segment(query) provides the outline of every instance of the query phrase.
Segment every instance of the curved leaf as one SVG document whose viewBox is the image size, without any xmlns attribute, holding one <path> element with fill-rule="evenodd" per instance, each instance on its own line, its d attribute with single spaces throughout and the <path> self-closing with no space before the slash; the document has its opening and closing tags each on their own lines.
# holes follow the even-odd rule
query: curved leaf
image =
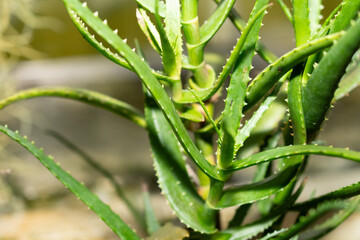
<svg viewBox="0 0 360 240">
<path fill-rule="evenodd" d="M 236 0 L 225 0 L 221 1 L 216 9 L 207 20 L 200 28 L 200 40 L 201 44 L 206 44 L 215 34 L 221 26 L 226 19 Z"/>
<path fill-rule="evenodd" d="M 215 234 L 213 236 L 211 239 L 218 239 L 218 238 L 226 240 L 242 240 L 251 239 L 258 235 L 258 234 L 263 232 L 271 226 L 281 215 L 287 211 L 290 206 L 294 203 L 301 193 L 304 186 L 304 182 L 299 188 L 294 195 L 289 197 L 287 202 L 282 205 L 274 210 L 269 215 L 258 220 L 252 223 L 242 226 L 228 229 Z"/>
<path fill-rule="evenodd" d="M 293 7 L 293 24 L 295 32 L 296 45 L 299 46 L 305 44 L 310 38 L 311 33 L 309 17 L 309 2 L 315 0 L 294 0 L 292 1 Z"/>
<path fill-rule="evenodd" d="M 167 94 L 146 63 L 142 61 L 140 57 L 106 24 L 95 14 L 89 9 L 77 0 L 63 0 L 65 3 L 70 13 L 74 11 L 98 34 L 120 53 L 134 70 L 147 88 L 149 90 L 170 124 L 177 138 L 191 159 L 198 165 L 201 170 L 209 176 L 214 178 L 221 179 L 223 178 L 222 173 L 218 171 L 209 163 L 207 161 L 197 148 L 187 132 L 187 131 L 182 123 L 172 102 Z"/>
<path fill-rule="evenodd" d="M 316 134 L 324 120 L 334 96 L 334 92 L 338 86 L 338 84 L 346 70 L 346 68 L 351 61 L 351 59 L 354 54 L 360 47 L 360 20 L 358 20 L 339 40 L 328 52 L 321 60 L 310 77 L 306 85 L 303 89 L 303 93 L 302 98 L 307 132 L 309 134 L 308 139 L 312 139 Z"/>
<path fill-rule="evenodd" d="M 350 93 L 351 91 L 360 85 L 360 62 L 358 62 L 350 71 L 346 73 L 340 82 L 338 87 L 334 94 L 334 100 L 338 100 Z"/>
<path fill-rule="evenodd" d="M 290 183 L 293 178 L 298 170 L 298 166 L 294 166 L 288 168 L 283 171 L 273 175 L 261 181 L 254 183 L 248 184 L 241 186 L 225 189 L 220 199 L 215 207 L 216 208 L 220 209 L 233 206 L 246 204 L 265 199 L 278 192 L 282 190 L 286 186 Z"/>
<path fill-rule="evenodd" d="M 134 69 L 128 64 L 126 60 L 121 57 L 116 53 L 114 53 L 108 48 L 104 47 L 102 43 L 97 40 L 94 35 L 91 34 L 88 30 L 88 29 L 81 20 L 76 14 L 77 13 L 69 11 L 69 14 L 73 21 L 73 22 L 79 31 L 88 42 L 99 52 L 104 56 L 113 62 L 123 67 L 132 71 L 134 71 Z M 152 69 L 153 74 L 159 79 L 172 83 L 175 80 L 163 74 Z M 117 30 L 114 31 L 117 32 Z"/>
<path fill-rule="evenodd" d="M 158 1 L 158 14 L 163 18 L 165 17 L 166 7 L 164 2 L 159 0 L 141 0 L 136 0 L 137 3 L 143 8 L 154 14 L 155 14 L 156 4 L 157 1 Z"/>
<path fill-rule="evenodd" d="M 353 151 L 345 149 L 322 146 L 312 145 L 294 145 L 292 146 L 288 146 L 280 147 L 257 153 L 243 159 L 235 162 L 228 170 L 233 171 L 245 168 L 265 162 L 285 157 L 297 155 L 308 155 L 312 154 L 316 155 L 320 155 L 337 157 L 360 162 L 360 152 Z"/>
<path fill-rule="evenodd" d="M 360 182 L 354 184 L 338 189 L 334 191 L 315 198 L 313 198 L 307 201 L 298 203 L 294 205 L 291 209 L 291 210 L 298 211 L 303 211 L 307 209 L 315 207 L 319 203 L 324 201 L 328 201 L 336 199 L 345 199 L 350 198 L 356 196 L 360 194 Z"/>
<path fill-rule="evenodd" d="M 0 131 L 4 133 L 11 138 L 19 143 L 37 158 L 38 158 L 41 163 L 63 184 L 91 209 L 114 231 L 116 235 L 123 239 L 136 240 L 140 240 L 140 238 L 136 235 L 132 229 L 128 227 L 118 215 L 111 210 L 109 206 L 102 202 L 96 195 L 91 192 L 82 184 L 75 179 L 68 173 L 61 168 L 50 156 L 46 156 L 42 150 L 34 146 L 34 144 L 29 142 L 26 137 L 22 137 L 16 132 L 12 131 L 6 127 L 0 125 Z"/>
<path fill-rule="evenodd" d="M 258 18 L 249 32 L 246 42 L 243 47 L 238 58 L 239 59 L 236 63 L 230 79 L 230 84 L 227 90 L 228 92 L 225 102 L 225 108 L 222 114 L 223 118 L 221 122 L 221 136 L 223 143 L 220 147 L 218 165 L 222 168 L 227 168 L 233 160 L 237 151 L 235 151 L 236 138 L 240 125 L 241 120 L 243 116 L 243 108 L 245 104 L 245 98 L 247 85 L 250 78 L 249 76 L 252 65 L 252 61 L 255 53 L 255 47 L 259 37 L 259 32 L 261 25 L 263 13 L 261 17 Z M 268 0 L 255 1 L 256 2 L 249 21 L 256 16 L 256 13 L 266 6 L 268 4 Z"/>
<path fill-rule="evenodd" d="M 309 56 L 315 53 L 323 50 L 327 48 L 333 44 L 334 40 L 338 39 L 342 34 L 342 33 L 335 34 L 320 38 L 309 42 L 296 48 L 293 50 L 285 54 L 276 61 L 270 65 L 261 72 L 256 77 L 251 83 L 248 88 L 247 93 L 246 100 L 248 104 L 245 109 L 248 109 L 258 102 L 274 85 L 279 79 L 291 69 Z"/>
<path fill-rule="evenodd" d="M 339 212 L 323 223 L 314 227 L 315 228 L 304 232 L 299 235 L 300 239 L 305 240 L 315 240 L 320 238 L 327 234 L 336 228 L 347 219 L 356 211 L 358 206 L 359 200 L 357 199 L 352 202 L 349 207 L 348 207 L 342 211 Z"/>
<path fill-rule="evenodd" d="M 183 157 L 176 138 L 163 114 L 152 98 L 148 96 L 146 98 L 146 118 L 148 126 L 151 147 L 153 155 L 155 169 L 158 177 L 158 183 L 170 205 L 182 222 L 199 232 L 208 233 L 216 232 L 215 223 L 215 212 L 207 207 L 204 200 L 198 195 L 187 174 Z"/>
<path fill-rule="evenodd" d="M 315 209 L 310 210 L 307 216 L 300 217 L 299 221 L 291 226 L 287 231 L 281 233 L 273 239 L 280 240 L 287 240 L 296 235 L 305 229 L 312 224 L 317 220 L 324 216 L 324 215 L 333 211 L 345 210 L 348 211 L 353 211 L 355 210 L 359 203 L 359 199 L 356 199 L 352 201 L 335 201 L 325 202 L 321 204 Z"/>
<path fill-rule="evenodd" d="M 144 118 L 140 112 L 132 106 L 126 103 L 98 92 L 82 89 L 70 88 L 35 88 L 21 91 L 1 101 L 0 102 L 0 110 L 11 104 L 20 101 L 32 98 L 43 97 L 58 97 L 71 99 L 83 102 L 103 109 L 107 110 L 124 117 L 128 119 L 141 127 L 146 128 L 146 123 Z"/>
</svg>

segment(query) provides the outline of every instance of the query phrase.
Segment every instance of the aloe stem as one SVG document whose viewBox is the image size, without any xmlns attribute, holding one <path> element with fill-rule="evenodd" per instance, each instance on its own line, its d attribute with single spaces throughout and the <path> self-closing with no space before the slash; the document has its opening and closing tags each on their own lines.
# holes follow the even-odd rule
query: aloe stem
<svg viewBox="0 0 360 240">
<path fill-rule="evenodd" d="M 208 87 L 209 83 L 208 79 L 209 75 L 208 71 L 205 66 L 204 59 L 204 45 L 200 41 L 200 34 L 198 14 L 198 0 L 182 0 L 182 26 L 184 33 L 186 41 L 187 50 L 188 50 L 189 63 L 195 67 L 192 71 L 194 75 L 195 81 L 200 87 Z"/>
</svg>

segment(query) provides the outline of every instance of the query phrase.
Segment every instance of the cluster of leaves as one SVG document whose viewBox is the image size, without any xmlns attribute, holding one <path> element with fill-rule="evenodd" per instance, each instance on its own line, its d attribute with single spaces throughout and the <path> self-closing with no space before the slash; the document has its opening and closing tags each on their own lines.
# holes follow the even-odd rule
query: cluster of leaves
<svg viewBox="0 0 360 240">
<path fill-rule="evenodd" d="M 256 0 L 247 24 L 233 8 L 235 0 L 214 0 L 219 5 L 203 25 L 199 25 L 197 0 L 181 0 L 168 0 L 164 2 L 156 0 L 137 0 L 138 8 L 136 13 L 140 27 L 154 49 L 162 58 L 164 68 L 160 71 L 152 69 L 144 57 L 139 44 L 134 50 L 96 12 L 91 11 L 85 2 L 77 0 L 63 0 L 71 18 L 83 37 L 108 59 L 136 73 L 143 83 L 145 99 L 144 114 L 128 104 L 96 92 L 72 88 L 30 89 L 16 94 L 0 102 L 1 108 L 18 101 L 35 97 L 50 96 L 68 98 L 84 102 L 113 112 L 128 119 L 148 131 L 159 186 L 177 216 L 188 228 L 186 234 L 189 239 L 287 239 L 317 239 L 335 228 L 356 210 L 359 201 L 357 197 L 350 199 L 360 193 L 360 182 L 304 202 L 295 203 L 303 188 L 304 182 L 295 190 L 296 184 L 305 168 L 309 155 L 314 154 L 337 157 L 360 162 L 360 152 L 313 144 L 333 101 L 341 98 L 360 83 L 358 52 L 360 44 L 360 0 L 343 0 L 324 22 L 320 25 L 321 0 L 292 0 L 292 12 L 282 0 L 277 1 L 292 24 L 295 32 L 296 48 L 280 57 L 275 57 L 259 40 L 259 33 L 269 0 Z M 26 148 L 35 156 L 67 187 L 95 212 L 121 239 L 139 239 L 138 235 L 126 225 L 120 217 L 75 179 L 25 138 L 1 125 L 0 130 Z M 228 17 L 241 34 L 223 69 L 218 74 L 204 59 L 204 48 Z M 78 149 L 64 139 L 64 143 L 70 146 L 112 181 L 121 197 L 150 235 L 156 238 L 160 227 L 145 195 L 145 219 L 123 194 L 111 175 Z M 234 173 L 255 165 L 257 169 L 251 184 L 228 186 L 229 180 Z M 238 207 L 226 230 L 219 226 L 219 210 L 233 206 Z M 251 81 L 250 73 L 255 52 L 270 64 Z M 215 118 L 213 109 L 215 102 L 219 99 L 226 79 L 230 79 L 226 93 L 224 110 Z M 262 217 L 255 221 L 244 225 L 243 220 L 255 202 Z M 290 211 L 298 211 L 298 217 L 291 227 L 281 228 L 285 214 Z M 196 181 L 190 178 L 185 161 L 185 155 L 194 163 L 198 171 Z M 327 213 L 337 211 L 334 216 L 319 224 L 314 224 Z M 192 73 L 189 79 L 182 79 L 183 68 Z M 270 130 L 263 125 L 264 121 L 273 126 Z M 187 47 L 187 56 L 183 50 L 183 46 Z"/>
</svg>

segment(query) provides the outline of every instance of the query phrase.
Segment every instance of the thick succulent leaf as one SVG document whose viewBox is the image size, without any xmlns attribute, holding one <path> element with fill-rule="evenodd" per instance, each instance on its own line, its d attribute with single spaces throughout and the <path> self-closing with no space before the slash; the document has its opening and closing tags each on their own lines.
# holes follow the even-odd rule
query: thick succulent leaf
<svg viewBox="0 0 360 240">
<path fill-rule="evenodd" d="M 277 59 L 276 55 L 266 48 L 264 44 L 259 40 L 257 43 L 256 48 L 257 53 L 266 61 L 269 63 L 270 63 L 276 60 Z M 235 27 L 241 32 L 245 29 L 246 24 L 238 12 L 233 8 L 232 8 L 228 16 L 232 22 Z M 219 0 L 213 0 L 217 3 L 219 3 L 221 1 Z"/>
<path fill-rule="evenodd" d="M 360 162 L 360 152 L 353 151 L 341 148 L 336 148 L 324 146 L 310 145 L 295 145 L 289 146 L 279 147 L 275 149 L 272 149 L 257 153 L 250 156 L 242 159 L 235 162 L 231 168 L 228 169 L 232 171 L 245 168 L 265 162 L 273 160 L 290 156 L 299 155 L 311 155 L 311 154 L 337 157 L 355 161 Z"/>
<path fill-rule="evenodd" d="M 308 209 L 313 208 L 320 203 L 326 201 L 337 199 L 345 199 L 350 198 L 356 196 L 360 194 L 360 182 L 354 184 L 338 189 L 334 191 L 315 198 L 313 198 L 307 201 L 295 204 L 291 209 L 295 211 L 304 211 Z"/>
<path fill-rule="evenodd" d="M 273 237 L 274 237 L 288 230 L 285 228 L 283 228 L 279 230 L 275 230 L 274 232 L 269 233 L 263 237 L 258 240 L 266 240 L 273 239 Z M 289 239 L 292 240 L 294 239 Z"/>
<path fill-rule="evenodd" d="M 17 92 L 17 93 L 0 101 L 0 109 L 2 109 L 9 105 L 13 103 L 32 98 L 43 97 L 56 97 L 72 99 L 92 105 L 112 112 L 116 114 L 124 117 L 128 119 L 138 125 L 144 128 L 146 127 L 146 123 L 142 113 L 134 107 L 126 103 L 98 92 L 83 89 L 71 88 L 67 88 L 63 87 L 61 88 L 35 88 Z"/>
<path fill-rule="evenodd" d="M 157 10 L 159 15 L 163 18 L 165 17 L 166 7 L 165 3 L 163 1 L 157 0 L 136 0 L 137 3 L 143 8 L 154 14 L 155 14 L 157 1 L 158 3 L 158 10 Z"/>
<path fill-rule="evenodd" d="M 187 110 L 179 114 L 179 115 L 181 118 L 189 120 L 195 122 L 204 122 L 205 120 L 204 115 L 200 113 L 200 112 L 193 108 L 191 108 Z"/>
<path fill-rule="evenodd" d="M 155 26 L 151 21 L 147 14 L 145 10 L 141 8 L 137 8 L 139 9 L 136 9 L 136 14 L 140 28 L 143 32 L 147 38 L 150 44 L 153 48 L 155 50 L 160 54 L 162 54 L 161 40 L 160 35 Z"/>
<path fill-rule="evenodd" d="M 304 116 L 303 112 L 301 95 L 302 91 L 302 79 L 301 68 L 302 67 L 298 66 L 293 69 L 292 74 L 292 78 L 290 81 L 288 89 L 288 102 L 290 118 L 289 123 L 291 126 L 293 138 L 291 143 L 297 145 L 306 144 L 307 139 L 306 136 L 306 132 Z M 280 160 L 278 165 L 279 170 L 282 170 L 291 166 L 297 165 L 302 163 L 304 156 L 302 155 L 297 155 L 295 156 L 288 157 Z M 288 185 L 283 191 L 278 193 L 274 199 L 274 203 L 278 205 L 282 204 L 285 200 L 286 202 L 288 197 L 291 193 L 296 183 L 294 179 L 293 183 Z"/>
<path fill-rule="evenodd" d="M 248 109 L 254 105 L 259 100 L 273 87 L 280 78 L 295 66 L 304 60 L 309 56 L 315 53 L 323 50 L 331 46 L 334 40 L 338 39 L 343 33 L 338 33 L 311 41 L 303 45 L 298 47 L 291 51 L 285 54 L 276 61 L 263 70 L 261 73 L 259 73 L 249 86 L 247 92 L 246 100 L 248 104 L 245 109 Z"/>
<path fill-rule="evenodd" d="M 249 74 L 251 69 L 253 56 L 254 58 L 256 44 L 259 37 L 259 32 L 261 25 L 262 17 L 259 17 L 253 26 L 241 51 L 234 68 L 234 71 L 231 77 L 227 96 L 225 100 L 225 108 L 223 114 L 223 118 L 221 122 L 221 133 L 222 143 L 220 149 L 220 155 L 218 164 L 221 168 L 225 168 L 229 166 L 233 160 L 236 153 L 234 150 L 235 143 L 235 138 L 238 132 L 243 114 L 242 110 L 245 103 L 245 99 L 247 84 L 250 79 Z M 257 12 L 268 5 L 268 0 L 261 0 L 257 1 L 251 14 L 250 19 L 254 18 Z M 261 15 L 264 16 L 265 12 Z"/>
<path fill-rule="evenodd" d="M 352 91 L 354 89 L 360 85 L 360 62 L 358 62 L 350 71 L 346 73 L 340 82 L 339 85 L 338 89 L 335 91 L 334 96 L 334 100 L 338 100 L 342 98 Z"/>
<path fill-rule="evenodd" d="M 293 24 L 295 32 L 295 38 L 297 47 L 298 46 L 305 44 L 310 38 L 311 33 L 309 17 L 309 1 L 314 1 L 312 0 L 294 0 L 292 1 L 293 5 Z"/>
<path fill-rule="evenodd" d="M 254 202 L 260 200 L 265 199 L 278 192 L 282 190 L 285 186 L 289 184 L 298 170 L 298 166 L 293 166 L 295 167 L 290 167 L 261 181 L 241 186 L 225 189 L 220 199 L 215 207 L 219 209 L 228 207 L 232 206 L 241 205 Z"/>
<path fill-rule="evenodd" d="M 26 137 L 22 137 L 16 132 L 12 131 L 6 127 L 0 125 L 0 131 L 4 133 L 15 141 L 19 143 L 38 159 L 55 177 L 71 191 L 92 210 L 114 231 L 116 235 L 123 239 L 136 240 L 140 240 L 140 238 L 134 233 L 132 229 L 127 226 L 119 216 L 111 210 L 109 206 L 104 203 L 94 194 L 90 191 L 82 184 L 75 179 L 68 173 L 59 166 L 50 156 L 46 156 L 42 150 L 38 148 L 28 141 Z"/>
<path fill-rule="evenodd" d="M 265 11 L 268 6 L 265 7 L 258 11 L 254 17 L 254 18 L 249 21 L 247 25 L 242 34 L 238 40 L 227 62 L 219 76 L 211 88 L 207 88 L 196 90 L 194 90 L 195 94 L 188 90 L 184 90 L 180 99 L 174 99 L 174 101 L 181 103 L 188 103 L 197 102 L 195 95 L 203 101 L 208 99 L 216 93 L 221 87 L 233 68 L 245 43 L 250 32 L 257 19 L 260 18 Z"/>
<path fill-rule="evenodd" d="M 341 4 L 341 9 L 332 21 L 330 21 L 329 28 L 329 34 L 330 34 L 341 31 L 347 29 L 350 24 L 350 23 L 357 15 L 360 9 L 360 0 L 343 0 Z"/>
<path fill-rule="evenodd" d="M 178 79 L 180 78 L 182 59 L 182 41 L 181 24 L 180 9 L 180 5 L 179 0 L 166 0 L 166 5 L 165 26 L 165 30 L 166 36 L 170 44 L 172 51 L 174 55 L 174 61 L 167 63 L 167 58 L 165 57 L 167 53 L 167 49 L 164 48 L 163 55 L 163 60 L 164 68 L 171 69 L 168 73 L 169 75 L 174 77 Z M 161 35 L 161 39 L 165 36 Z M 170 66 L 165 66 L 168 64 Z"/>
<path fill-rule="evenodd" d="M 313 209 L 309 211 L 308 215 L 300 217 L 298 222 L 294 224 L 286 231 L 281 233 L 273 239 L 280 240 L 286 240 L 298 234 L 312 224 L 321 218 L 328 213 L 335 211 L 343 210 L 348 211 L 353 211 L 357 207 L 359 203 L 359 199 L 358 198 L 351 201 L 340 201 L 338 200 L 326 202 L 319 204 L 316 209 Z"/>
<path fill-rule="evenodd" d="M 81 18 L 84 21 L 98 34 L 120 53 L 124 58 L 132 67 L 144 84 L 149 90 L 162 111 L 163 111 L 175 134 L 186 152 L 189 156 L 199 167 L 203 171 L 208 175 L 214 178 L 222 178 L 221 173 L 217 172 L 213 166 L 208 162 L 196 147 L 182 123 L 172 102 L 167 94 L 148 66 L 141 59 L 116 33 L 95 14 L 78 0 L 63 0 L 68 8 L 69 11 L 75 11 Z"/>
<path fill-rule="evenodd" d="M 250 135 L 251 133 L 256 127 L 259 122 L 270 107 L 272 103 L 276 100 L 277 96 L 278 93 L 283 82 L 287 79 L 288 75 L 286 75 L 282 77 L 282 78 L 279 82 L 278 86 L 276 86 L 272 93 L 269 95 L 251 117 L 240 130 L 237 134 L 235 140 L 235 152 L 239 152 L 238 151 L 243 145 L 245 141 Z M 281 112 L 277 111 L 277 115 Z"/>
<path fill-rule="evenodd" d="M 117 53 L 113 53 L 109 48 L 104 47 L 102 43 L 97 40 L 94 35 L 91 34 L 88 30 L 88 29 L 81 20 L 76 14 L 77 13 L 69 11 L 69 14 L 73 21 L 73 22 L 79 31 L 88 42 L 99 52 L 104 56 L 115 63 L 123 67 L 132 71 L 134 71 L 132 67 L 128 64 L 126 60 L 118 55 Z M 152 70 L 153 74 L 159 79 L 169 82 L 170 82 L 174 81 L 170 77 L 166 76 L 161 73 L 154 70 Z M 117 32 L 117 30 L 114 31 Z"/>
<path fill-rule="evenodd" d="M 236 0 L 225 0 L 221 1 L 216 9 L 207 20 L 200 28 L 200 40 L 201 44 L 206 44 L 215 34 L 221 26 L 226 19 Z"/>
<path fill-rule="evenodd" d="M 312 139 L 316 133 L 320 128 L 321 125 L 324 120 L 334 96 L 334 93 L 343 75 L 355 52 L 359 49 L 360 43 L 360 20 L 358 20 L 339 40 L 328 52 L 319 63 L 310 77 L 306 85 L 303 89 L 302 99 L 304 111 L 307 132 L 310 134 L 309 139 Z"/>
<path fill-rule="evenodd" d="M 215 234 L 214 234 L 212 239 L 237 240 L 243 240 L 250 239 L 254 237 L 263 232 L 271 226 L 297 199 L 302 191 L 305 184 L 302 184 L 299 188 L 294 195 L 289 197 L 287 202 L 273 211 L 272 213 L 267 216 L 260 219 L 252 223 L 242 226 L 228 229 Z"/>
<path fill-rule="evenodd" d="M 320 20 L 322 19 L 321 11 L 323 7 L 322 4 L 322 0 L 310 0 L 309 2 L 308 0 L 309 8 L 309 16 L 310 26 L 311 36 L 314 36 L 318 31 L 321 26 L 320 24 Z"/>
<path fill-rule="evenodd" d="M 260 106 L 257 110 L 252 116 L 245 124 L 240 130 L 235 139 L 235 152 L 237 152 L 243 145 L 245 141 L 249 137 L 251 133 L 255 128 L 262 117 L 267 111 L 275 100 L 277 96 L 270 95 Z"/>
<path fill-rule="evenodd" d="M 335 229 L 356 211 L 359 203 L 359 199 L 358 198 L 354 200 L 353 200 L 349 207 L 344 210 L 339 212 L 329 219 L 327 220 L 323 223 L 314 227 L 314 229 L 310 230 L 304 232 L 299 235 L 299 238 L 303 240 L 314 240 L 319 239 L 330 232 Z"/>
<path fill-rule="evenodd" d="M 176 63 L 177 56 L 173 45 L 172 46 L 171 38 L 170 40 L 166 29 L 163 25 L 162 21 L 156 10 L 155 15 L 155 20 L 156 26 L 160 36 L 162 48 L 162 56 L 161 54 L 164 70 L 168 75 L 174 77 L 178 80 L 179 80 L 179 74 L 178 67 Z"/>
<path fill-rule="evenodd" d="M 185 166 L 185 161 L 176 138 L 172 130 L 162 112 L 151 97 L 146 96 L 146 118 L 148 126 L 150 140 L 153 156 L 155 168 L 158 178 L 159 185 L 172 208 L 181 221 L 195 230 L 204 233 L 211 233 L 216 231 L 215 226 L 215 211 L 207 208 L 204 201 L 197 193 L 187 174 Z"/>
</svg>

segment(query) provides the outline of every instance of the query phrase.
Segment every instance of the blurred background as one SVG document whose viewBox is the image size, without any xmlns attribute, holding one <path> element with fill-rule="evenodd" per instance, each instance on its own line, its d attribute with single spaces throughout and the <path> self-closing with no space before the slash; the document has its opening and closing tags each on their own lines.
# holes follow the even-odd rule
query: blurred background
<svg viewBox="0 0 360 240">
<path fill-rule="evenodd" d="M 46 134 L 46 130 L 54 130 L 73 142 L 114 174 L 122 185 L 126 187 L 127 195 L 141 208 L 141 186 L 144 182 L 149 186 L 158 217 L 163 220 L 172 218 L 171 211 L 157 189 L 146 132 L 130 122 L 109 112 L 74 101 L 54 98 L 37 98 L 14 104 L 0 111 L 0 123 L 8 126 L 35 141 L 37 146 L 41 147 L 80 181 L 82 181 L 131 224 L 136 227 L 134 221 L 121 202 L 115 195 L 114 190 L 108 181 L 90 167 L 79 157 L 53 137 Z M 41 86 L 67 86 L 91 89 L 104 93 L 129 103 L 141 109 L 143 102 L 140 80 L 133 73 L 118 66 L 98 54 L 82 37 L 72 23 L 61 0 L 0 0 L 0 87 L 1 99 L 19 90 Z M 0 240 L 21 239 L 112 239 L 116 238 L 99 219 L 63 187 L 35 158 L 5 136 L 0 134 Z M 356 89 L 347 97 L 336 103 L 330 114 L 319 139 L 337 147 L 348 147 L 353 150 L 360 151 L 359 137 L 360 133 L 360 90 Z M 302 196 L 304 200 L 314 191 L 319 195 L 340 187 L 359 181 L 360 165 L 344 160 L 312 156 L 307 173 L 308 183 Z M 88 4 L 90 8 L 99 12 L 100 17 L 108 19 L 109 25 L 114 28 L 118 28 L 120 36 L 128 39 L 128 43 L 134 46 L 134 38 L 138 39 L 142 44 L 146 54 L 156 67 L 160 60 L 149 47 L 137 24 L 135 14 L 136 4 L 135 0 L 89 0 Z M 276 3 L 265 17 L 261 34 L 262 40 L 268 48 L 280 56 L 294 47 L 294 38 L 291 26 Z M 221 54 L 226 58 L 239 35 L 237 31 L 228 20 L 206 48 L 208 52 Z M 355 226 L 360 223 L 360 214 L 355 214 L 344 225 L 324 239 L 360 239 L 360 232 Z M 200 0 L 200 19 L 205 20 L 215 7 L 212 1 Z M 235 4 L 237 9 L 246 20 L 255 1 L 239 1 Z M 325 0 L 324 19 L 341 0 Z M 254 65 L 257 72 L 267 65 L 257 57 Z M 247 180 L 246 174 L 243 180 Z"/>
</svg>

